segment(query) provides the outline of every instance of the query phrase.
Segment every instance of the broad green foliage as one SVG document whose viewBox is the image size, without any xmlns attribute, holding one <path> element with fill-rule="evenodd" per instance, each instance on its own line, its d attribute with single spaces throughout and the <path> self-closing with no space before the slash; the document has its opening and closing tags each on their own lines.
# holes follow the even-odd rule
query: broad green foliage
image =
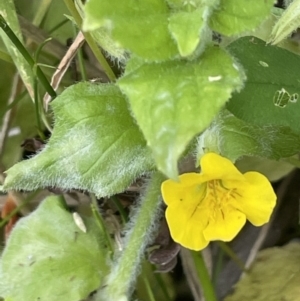
<svg viewBox="0 0 300 301">
<path fill-rule="evenodd" d="M 230 97 L 232 92 L 241 88 L 243 81 L 242 73 L 232 58 L 224 51 L 217 47 L 210 47 L 200 58 L 194 61 L 170 61 L 157 64 L 147 64 L 136 66 L 134 72 L 127 72 L 124 77 L 119 80 L 118 84 L 123 92 L 128 96 L 132 110 L 154 155 L 158 168 L 169 177 L 173 178 L 177 177 L 177 161 L 187 145 L 194 136 L 204 130 L 210 123 L 215 115 Z M 131 70 L 133 69 L 134 64 L 130 64 Z"/>
<path fill-rule="evenodd" d="M 273 44 L 277 44 L 286 38 L 293 33 L 296 29 L 300 27 L 300 0 L 294 0 L 283 13 L 281 17 L 273 28 L 270 39 L 268 40 Z"/>
<path fill-rule="evenodd" d="M 265 125 L 284 126 L 289 127 L 298 134 L 300 134 L 300 124 L 299 120 L 300 108 L 300 101 L 298 101 L 300 90 L 300 81 L 299 72 L 294 68 L 300 64 L 300 57 L 281 48 L 266 45 L 265 42 L 253 37 L 244 37 L 229 45 L 228 50 L 236 57 L 246 70 L 247 80 L 245 87 L 240 93 L 235 93 L 226 107 L 236 116 L 248 122 L 261 126 Z"/>
<path fill-rule="evenodd" d="M 255 156 L 278 160 L 278 159 L 291 156 L 297 153 L 300 148 L 300 137 L 291 131 L 291 129 L 287 127 L 281 126 L 276 127 L 267 125 L 263 126 L 257 126 L 239 119 L 226 111 L 223 111 L 214 121 L 201 137 L 198 142 L 198 149 L 199 155 L 207 151 L 214 151 L 218 152 L 234 161 L 243 156 Z"/>
<path fill-rule="evenodd" d="M 299 243 L 292 243 L 280 248 L 272 248 L 260 251 L 252 267 L 239 282 L 234 293 L 225 299 L 225 301 L 254 301 L 262 301 L 295 300 L 293 301 L 299 300 L 299 294 L 300 272 L 299 268 L 300 254 L 300 247 Z"/>
<path fill-rule="evenodd" d="M 265 21 L 260 36 L 265 36 L 271 32 L 271 11 L 275 0 L 111 0 L 67 1 L 53 0 L 51 10 L 68 7 L 80 30 L 89 31 L 87 40 L 94 51 L 92 36 L 105 52 L 120 64 L 117 73 L 125 71 L 115 83 L 100 84 L 84 82 L 70 86 L 51 103 L 55 123 L 51 137 L 42 150 L 30 159 L 19 162 L 9 169 L 1 190 L 34 190 L 41 188 L 79 189 L 93 194 L 92 199 L 111 196 L 123 191 L 135 180 L 145 174 L 149 176 L 135 209 L 130 211 L 130 221 L 125 226 L 123 241 L 118 241 L 119 227 L 118 221 L 113 221 L 118 233 L 114 233 L 119 250 L 111 255 L 102 239 L 110 234 L 100 219 L 83 217 L 87 232 L 65 207 L 59 197 L 51 197 L 45 200 L 34 213 L 22 219 L 12 232 L 0 262 L 0 296 L 7 301 L 71 301 L 86 300 L 89 294 L 97 289 L 92 300 L 118 301 L 130 299 L 144 254 L 159 224 L 162 193 L 168 207 L 167 220 L 170 232 L 175 240 L 186 247 L 199 250 L 215 239 L 232 240 L 248 218 L 255 226 L 268 222 L 276 198 L 269 180 L 260 174 L 254 172 L 242 175 L 231 162 L 247 156 L 262 159 L 280 160 L 298 153 L 300 149 L 300 77 L 296 67 L 300 65 L 300 58 L 285 50 L 269 45 L 254 37 L 245 37 L 234 41 L 234 37 L 260 30 L 258 26 L 269 18 L 269 26 Z M 271 39 L 275 44 L 297 28 L 298 0 L 294 1 L 295 12 L 289 9 L 275 28 Z M 202 174 L 187 173 L 188 181 L 182 186 L 176 180 L 184 181 L 184 175 L 178 176 L 178 165 L 182 166 L 183 156 L 192 157 L 197 140 L 198 159 L 202 156 Z M 253 283 L 264 284 L 265 277 L 272 280 L 264 289 L 265 295 L 257 293 L 264 300 L 272 301 L 273 282 L 267 263 L 265 272 L 260 270 Z M 198 276 L 207 283 L 202 288 L 207 299 L 216 300 L 197 256 L 191 256 L 196 263 Z M 205 240 L 191 245 L 191 239 L 182 240 L 182 233 L 190 235 L 193 231 L 204 235 Z M 143 271 L 142 276 L 149 299 L 156 299 L 149 284 L 149 275 Z M 13 23 L 18 19 L 12 7 L 13 0 L 9 0 L 7 4 L 0 5 L 0 12 L 9 5 Z M 292 286 L 279 296 L 283 299 L 298 296 Z M 192 204 L 195 208 L 186 216 L 178 214 L 178 209 L 183 204 L 184 209 Z M 198 217 L 194 214 L 199 208 L 199 197 L 206 200 L 207 205 Z M 192 185 L 190 204 L 184 205 L 177 192 L 187 196 Z M 110 78 L 116 78 L 105 60 L 99 59 Z M 159 189 L 166 175 L 169 179 L 165 183 L 172 183 L 167 192 Z M 28 129 L 32 118 L 27 116 L 26 124 L 20 117 L 17 124 Z M 221 227 L 201 227 L 202 222 L 209 219 Z M 168 284 L 160 280 L 159 284 L 164 290 L 168 300 Z M 36 18 L 52 23 L 52 18 L 38 14 Z M 116 199 L 115 203 L 125 223 L 125 214 Z M 236 197 L 240 197 L 246 207 L 236 206 Z M 233 205 L 219 204 L 223 199 L 230 200 Z M 45 10 L 44 1 L 33 0 Z M 300 276 L 286 262 L 292 275 Z M 195 177 L 203 179 L 193 186 L 192 182 Z M 169 246 L 160 245 L 161 251 L 168 251 Z M 80 60 L 80 69 L 84 70 L 85 60 Z M 191 228 L 182 217 L 193 221 Z M 219 39 L 213 32 L 220 33 L 223 38 Z M 249 300 L 261 300 L 252 295 Z M 7 158 L 3 155 L 2 160 L 6 164 Z M 174 211 L 170 220 L 170 208 Z M 215 212 L 218 205 L 222 211 Z"/>
<path fill-rule="evenodd" d="M 46 301 L 50 300 L 63 301 L 77 301 L 86 298 L 88 294 L 100 286 L 108 270 L 106 251 L 101 243 L 102 235 L 93 219 L 84 219 L 87 229 L 86 233 L 82 232 L 75 223 L 71 213 L 64 208 L 58 197 L 48 197 L 35 212 L 20 221 L 13 231 L 0 261 L 0 296 L 13 301 L 22 301 L 35 300 Z"/>
<path fill-rule="evenodd" d="M 228 36 L 240 34 L 246 31 L 254 30 L 260 23 L 270 15 L 274 2 L 274 0 L 238 0 L 240 1 L 232 0 L 221 0 L 219 5 L 213 14 L 210 21 L 210 25 L 213 30 L 218 32 L 224 35 Z"/>
<path fill-rule="evenodd" d="M 86 4 L 85 9 L 86 18 L 84 22 L 84 30 L 94 30 L 103 26 L 109 32 L 111 32 L 112 38 L 122 46 L 142 57 L 152 60 L 162 60 L 174 57 L 178 54 L 177 47 L 168 31 L 168 8 L 165 0 L 150 0 L 138 1 L 132 0 L 128 1 L 108 0 L 101 1 L 95 0 L 91 0 Z"/>
<path fill-rule="evenodd" d="M 89 83 L 79 83 L 68 88 L 52 103 L 55 119 L 55 127 L 50 140 L 42 152 L 31 159 L 18 163 L 8 170 L 5 185 L 5 189 L 17 189 L 32 190 L 42 187 L 58 187 L 66 189 L 76 188 L 90 191 L 101 197 L 114 194 L 124 190 L 139 174 L 152 168 L 152 160 L 144 139 L 128 110 L 126 101 L 116 86 L 109 84 L 96 85 Z"/>
</svg>

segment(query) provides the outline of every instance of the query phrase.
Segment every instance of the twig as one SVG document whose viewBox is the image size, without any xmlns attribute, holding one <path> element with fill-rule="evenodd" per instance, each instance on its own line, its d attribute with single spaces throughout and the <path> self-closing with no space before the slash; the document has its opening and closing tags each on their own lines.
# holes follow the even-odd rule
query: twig
<svg viewBox="0 0 300 301">
<path fill-rule="evenodd" d="M 51 36 L 45 31 L 37 27 L 32 24 L 22 16 L 18 16 L 23 35 L 34 42 L 38 45 L 42 43 Z M 61 59 L 65 54 L 67 50 L 67 47 L 61 43 L 56 39 L 54 37 L 47 43 L 43 49 L 43 51 L 47 52 L 51 57 L 55 57 L 57 59 Z M 85 67 L 87 71 L 90 78 L 96 77 L 107 81 L 108 79 L 106 75 L 101 68 L 101 65 L 98 69 L 97 65 L 93 64 L 89 61 L 85 60 Z"/>
<path fill-rule="evenodd" d="M 85 40 L 83 35 L 82 32 L 79 32 L 74 41 L 60 62 L 55 72 L 52 77 L 51 81 L 51 85 L 55 91 L 56 91 L 61 81 L 69 66 L 76 54 L 78 50 L 83 44 Z M 48 110 L 48 106 L 52 98 L 48 93 L 46 93 L 43 99 L 44 107 L 46 111 Z"/>
</svg>

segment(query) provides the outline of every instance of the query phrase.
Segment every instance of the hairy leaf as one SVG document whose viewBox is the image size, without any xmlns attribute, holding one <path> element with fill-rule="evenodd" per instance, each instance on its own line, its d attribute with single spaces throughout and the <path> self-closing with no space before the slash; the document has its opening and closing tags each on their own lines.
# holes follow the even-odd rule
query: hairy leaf
<svg viewBox="0 0 300 301">
<path fill-rule="evenodd" d="M 199 155 L 206 151 L 216 151 L 234 161 L 244 156 L 255 156 L 278 160 L 278 159 L 291 156 L 300 151 L 300 136 L 292 132 L 290 128 L 282 126 L 277 127 L 268 125 L 264 126 L 257 126 L 239 119 L 226 111 L 224 111 L 217 117 L 211 125 L 201 137 L 198 142 L 199 142 L 198 147 Z"/>
<path fill-rule="evenodd" d="M 0 261 L 0 296 L 12 301 L 22 301 L 35 300 L 46 301 L 50 300 L 63 301 L 77 301 L 86 298 L 88 294 L 100 286 L 108 270 L 106 252 L 102 244 L 102 235 L 93 219 L 83 218 L 87 229 L 86 233 L 82 232 L 75 223 L 71 213 L 64 208 L 58 197 L 50 197 L 43 201 L 35 212 L 18 222 L 11 235 Z"/>
<path fill-rule="evenodd" d="M 191 12 L 187 12 L 181 11 L 175 13 L 170 16 L 169 21 L 169 29 L 176 42 L 177 43 L 180 55 L 184 57 L 191 55 L 197 47 L 200 41 L 204 44 L 203 39 L 205 42 L 209 36 L 210 38 L 209 32 L 210 33 L 206 23 L 206 19 L 203 15 L 206 11 L 206 7 L 200 7 L 195 10 Z"/>
<path fill-rule="evenodd" d="M 146 0 L 140 1 L 130 0 L 126 1 L 110 0 L 89 0 L 85 7 L 85 18 L 83 26 L 84 30 L 94 30 L 98 28 L 104 28 L 111 33 L 111 36 L 119 45 L 143 58 L 151 60 L 163 60 L 175 57 L 178 53 L 177 47 L 168 31 L 168 16 L 169 10 L 167 4 L 164 0 Z"/>
<path fill-rule="evenodd" d="M 265 19 L 270 15 L 272 8 L 274 4 L 274 0 L 263 0 L 265 1 L 257 0 L 239 0 L 238 2 L 235 0 L 221 0 L 219 6 L 212 15 L 210 21 L 210 25 L 213 30 L 227 36 L 236 35 L 246 31 L 254 30 Z"/>
<path fill-rule="evenodd" d="M 300 134 L 300 124 L 299 120 L 300 112 L 300 101 L 298 101 L 300 90 L 300 78 L 298 72 L 294 67 L 300 64 L 300 57 L 288 51 L 274 46 L 266 45 L 263 41 L 253 37 L 244 37 L 229 45 L 229 51 L 236 57 L 246 70 L 247 80 L 245 87 L 240 93 L 235 93 L 226 107 L 236 116 L 250 123 L 258 125 L 273 125 L 290 127 L 295 133 Z"/>
<path fill-rule="evenodd" d="M 300 268 L 299 269 L 300 253 L 300 247 L 299 243 L 292 243 L 280 248 L 272 248 L 261 251 L 258 255 L 255 262 L 251 268 L 239 282 L 234 293 L 226 298 L 225 301 L 254 301 L 252 300 L 259 301 L 298 300 L 299 296 Z"/>
<path fill-rule="evenodd" d="M 79 83 L 68 88 L 52 103 L 55 119 L 55 127 L 49 142 L 41 152 L 31 159 L 20 162 L 8 170 L 4 186 L 5 189 L 13 189 L 34 190 L 41 187 L 59 187 L 65 189 L 81 189 L 92 192 L 101 197 L 114 194 L 122 191 L 138 176 L 153 166 L 152 160 L 144 139 L 128 110 L 126 100 L 117 87 L 111 84 L 105 84 L 97 85 L 89 83 Z"/>
<path fill-rule="evenodd" d="M 127 72 L 124 77 L 119 80 L 118 84 L 124 93 L 128 96 L 132 110 L 143 132 L 148 144 L 152 149 L 158 168 L 168 176 L 174 179 L 177 175 L 177 161 L 187 145 L 194 136 L 204 130 L 210 123 L 215 115 L 230 97 L 232 92 L 242 87 L 242 77 L 238 67 L 227 53 L 218 47 L 210 47 L 198 60 L 192 61 L 165 62 L 158 64 L 148 64 L 140 65 L 140 63 L 129 64 L 131 72 Z"/>
</svg>

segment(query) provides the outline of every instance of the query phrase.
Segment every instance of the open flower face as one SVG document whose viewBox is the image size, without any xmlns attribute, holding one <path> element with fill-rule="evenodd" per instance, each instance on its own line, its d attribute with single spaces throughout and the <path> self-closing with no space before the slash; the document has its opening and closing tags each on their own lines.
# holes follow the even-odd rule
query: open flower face
<svg viewBox="0 0 300 301">
<path fill-rule="evenodd" d="M 187 248 L 195 250 L 200 250 L 206 247 L 210 241 L 216 240 L 229 241 L 235 237 L 244 225 L 247 219 L 255 226 L 260 226 L 268 222 L 276 202 L 276 196 L 270 183 L 266 177 L 257 172 L 248 172 L 244 174 L 240 173 L 230 160 L 214 153 L 207 153 L 202 158 L 200 163 L 201 167 L 201 173 L 187 173 L 180 176 L 178 182 L 171 180 L 166 180 L 161 187 L 163 199 L 167 206 L 166 217 L 172 238 L 178 243 Z"/>
</svg>

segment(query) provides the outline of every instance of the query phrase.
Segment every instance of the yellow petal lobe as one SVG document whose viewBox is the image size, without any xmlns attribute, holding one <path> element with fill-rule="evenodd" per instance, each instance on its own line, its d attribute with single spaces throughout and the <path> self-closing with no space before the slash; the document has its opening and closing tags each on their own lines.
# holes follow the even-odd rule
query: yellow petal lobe
<svg viewBox="0 0 300 301">
<path fill-rule="evenodd" d="M 176 242 L 187 248 L 194 250 L 201 250 L 205 248 L 209 243 L 204 237 L 203 233 L 204 225 L 200 219 L 196 224 L 190 222 L 190 217 L 186 214 L 172 208 L 168 207 L 166 211 L 166 217 L 167 221 L 170 231 L 171 236 L 175 242 Z"/>
<path fill-rule="evenodd" d="M 190 194 L 193 192 L 193 187 L 198 185 L 201 184 L 201 178 L 199 174 L 195 173 L 187 173 L 180 176 L 179 177 L 179 182 L 177 182 L 173 180 L 167 180 L 162 183 L 161 189 L 164 202 L 168 205 L 170 205 L 174 204 L 180 200 L 189 196 L 190 197 L 194 197 Z"/>
<path fill-rule="evenodd" d="M 207 153 L 202 156 L 200 163 L 201 167 L 201 174 L 206 177 L 206 181 L 208 181 L 214 179 L 230 179 L 243 180 L 243 176 L 230 160 L 219 155 L 214 153 Z"/>
<path fill-rule="evenodd" d="M 245 214 L 236 209 L 232 207 L 227 207 L 217 211 L 215 216 L 210 218 L 208 226 L 204 229 L 203 233 L 205 238 L 210 241 L 218 240 L 227 241 L 231 241 L 239 232 L 246 223 L 246 218 Z"/>
<path fill-rule="evenodd" d="M 261 174 L 257 172 L 248 172 L 244 174 L 244 175 L 247 180 L 247 183 L 240 183 L 238 190 L 241 196 L 239 200 L 239 208 L 245 213 L 247 218 L 252 224 L 256 226 L 260 226 L 268 222 L 276 204 L 276 195 L 269 181 L 266 177 Z"/>
</svg>

